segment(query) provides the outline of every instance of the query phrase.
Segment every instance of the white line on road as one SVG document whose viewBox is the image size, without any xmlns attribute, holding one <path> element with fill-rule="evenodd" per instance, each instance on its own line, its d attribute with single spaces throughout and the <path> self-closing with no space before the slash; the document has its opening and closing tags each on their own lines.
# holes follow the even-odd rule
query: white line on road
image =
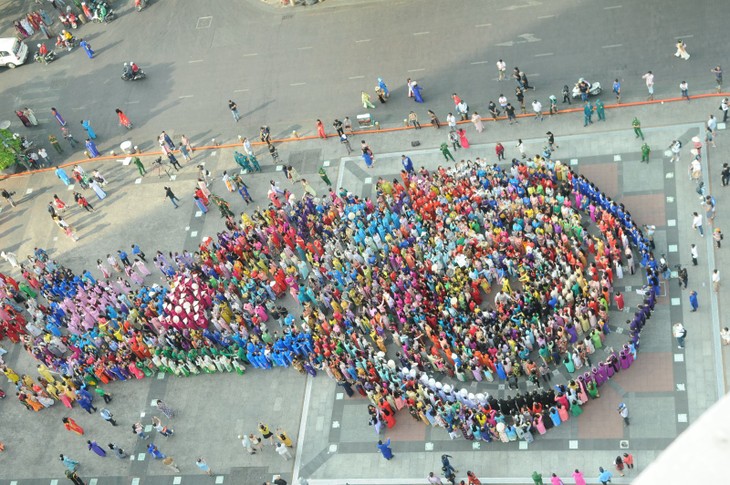
<svg viewBox="0 0 730 485">
<path fill-rule="evenodd" d="M 372 40 L 370 39 L 363 39 L 359 40 L 354 41 L 357 43 L 362 43 L 369 42 Z"/>
<path fill-rule="evenodd" d="M 548 15 L 536 17 L 539 19 L 547 19 L 556 17 L 556 15 L 552 14 L 553 15 Z"/>
<path fill-rule="evenodd" d="M 555 54 L 553 53 L 543 53 L 541 54 L 535 54 L 534 57 L 540 57 L 551 56 Z"/>
<path fill-rule="evenodd" d="M 487 27 L 492 25 L 491 23 L 487 23 L 485 24 L 478 24 L 474 26 L 478 28 L 483 27 Z"/>
<path fill-rule="evenodd" d="M 530 78 L 535 77 L 539 77 L 540 75 L 539 73 L 536 73 L 532 74 L 528 74 L 528 75 Z"/>
<path fill-rule="evenodd" d="M 695 36 L 691 34 L 687 34 L 689 35 L 684 35 L 675 37 L 675 40 L 677 40 L 689 38 L 693 38 Z"/>
<path fill-rule="evenodd" d="M 305 82 L 301 82 L 299 83 L 293 83 L 289 85 L 291 86 L 299 86 L 307 84 Z"/>
<path fill-rule="evenodd" d="M 300 419 L 299 431 L 297 437 L 297 442 L 301 444 L 305 437 L 306 428 L 311 399 L 313 379 L 310 375 L 307 375 L 304 395 L 303 400 L 303 410 Z M 298 483 L 299 473 L 302 464 L 303 446 L 299 446 L 296 451 L 293 468 L 293 483 Z"/>
<path fill-rule="evenodd" d="M 347 79 L 353 80 L 358 79 L 363 79 L 364 77 L 364 75 L 360 75 L 358 76 L 352 76 Z"/>
<path fill-rule="evenodd" d="M 603 49 L 607 49 L 612 48 L 622 47 L 622 44 L 611 44 L 613 45 L 608 45 L 602 46 Z"/>
<path fill-rule="evenodd" d="M 258 56 L 258 53 L 251 53 L 247 54 L 245 54 L 241 57 L 249 57 Z"/>
<path fill-rule="evenodd" d="M 489 62 L 487 61 L 476 61 L 471 63 L 473 65 L 485 64 Z"/>
<path fill-rule="evenodd" d="M 195 96 L 193 95 L 182 95 L 184 96 L 179 96 L 179 99 L 187 98 L 191 98 Z"/>
<path fill-rule="evenodd" d="M 418 72 L 425 71 L 425 68 L 419 68 L 417 69 L 413 69 L 406 71 L 409 72 Z"/>
<path fill-rule="evenodd" d="M 79 106 L 77 107 L 73 107 L 72 110 L 82 110 L 86 108 L 83 106 Z"/>
<path fill-rule="evenodd" d="M 235 93 L 243 92 L 247 92 L 250 90 L 248 89 L 237 89 L 239 90 L 234 90 Z"/>
<path fill-rule="evenodd" d="M 301 50 L 309 50 L 314 48 L 311 46 L 306 46 L 304 47 L 299 47 L 296 49 Z"/>
<path fill-rule="evenodd" d="M 425 31 L 423 32 L 419 32 L 413 33 L 414 36 L 425 35 L 430 33 L 429 31 Z"/>
<path fill-rule="evenodd" d="M 141 102 L 138 100 L 134 101 L 129 101 L 125 104 L 137 104 Z"/>
<path fill-rule="evenodd" d="M 196 59 L 198 60 L 193 60 L 187 61 L 192 64 L 192 63 L 196 63 L 203 62 L 203 59 Z"/>
<path fill-rule="evenodd" d="M 604 7 L 604 10 L 608 10 L 622 8 L 622 5 L 613 5 L 615 6 L 610 6 Z"/>
</svg>

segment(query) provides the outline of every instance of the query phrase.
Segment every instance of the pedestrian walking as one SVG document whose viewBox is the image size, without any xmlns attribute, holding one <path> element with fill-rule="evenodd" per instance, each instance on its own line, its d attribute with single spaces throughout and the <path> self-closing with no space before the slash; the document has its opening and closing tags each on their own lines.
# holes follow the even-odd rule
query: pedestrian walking
<svg viewBox="0 0 730 485">
<path fill-rule="evenodd" d="M 101 417 L 106 421 L 110 423 L 112 426 L 116 426 L 117 424 L 113 417 L 113 415 L 107 408 L 103 408 L 100 412 Z"/>
<path fill-rule="evenodd" d="M 76 423 L 76 421 L 69 417 L 63 417 L 62 421 L 66 430 L 73 432 L 80 436 L 84 435 L 84 431 L 82 427 Z"/>
<path fill-rule="evenodd" d="M 121 447 L 113 443 L 109 443 L 108 448 L 113 452 L 115 457 L 118 459 L 123 460 L 128 458 L 129 456 Z"/>
<path fill-rule="evenodd" d="M 275 451 L 285 460 L 283 461 L 287 461 L 293 457 L 284 443 L 278 443 L 275 448 Z"/>
<path fill-rule="evenodd" d="M 67 127 L 62 127 L 61 129 L 63 136 L 68 142 L 72 149 L 76 147 L 79 143 L 70 132 Z"/>
<path fill-rule="evenodd" d="M 514 107 L 509 103 L 508 103 L 505 109 L 505 112 L 507 115 L 509 122 L 510 125 L 514 123 L 518 123 L 516 116 Z"/>
<path fill-rule="evenodd" d="M 169 135 L 164 131 L 163 130 L 158 138 L 158 141 L 161 147 L 162 146 L 166 145 L 168 146 L 170 150 L 175 150 L 175 145 L 173 141 Z"/>
<path fill-rule="evenodd" d="M 726 327 L 725 327 L 720 331 L 720 335 L 722 342 L 722 344 L 726 346 L 730 344 L 730 328 Z"/>
<path fill-rule="evenodd" d="M 698 212 L 693 212 L 692 216 L 692 227 L 693 229 L 698 231 L 701 237 L 704 237 L 703 226 L 703 219 L 702 215 L 698 214 Z"/>
<path fill-rule="evenodd" d="M 678 322 L 673 325 L 672 329 L 673 337 L 677 340 L 677 344 L 679 349 L 683 349 L 685 345 L 685 339 L 687 334 L 686 329 L 681 322 Z"/>
<path fill-rule="evenodd" d="M 572 475 L 575 485 L 586 485 L 586 482 L 582 473 L 577 469 L 576 468 L 572 474 Z"/>
<path fill-rule="evenodd" d="M 556 473 L 552 473 L 551 476 L 551 485 L 564 485 L 564 482 L 558 477 Z"/>
<path fill-rule="evenodd" d="M 628 408 L 626 404 L 622 402 L 623 403 L 620 403 L 618 407 L 618 412 L 621 417 L 622 417 L 625 426 L 629 426 L 630 422 L 629 421 L 629 413 Z"/>
<path fill-rule="evenodd" d="M 505 149 L 503 145 L 499 142 L 495 145 L 495 152 L 497 156 L 498 161 L 501 160 L 505 160 L 505 154 L 504 156 Z"/>
<path fill-rule="evenodd" d="M 629 470 L 633 470 L 634 468 L 634 458 L 632 454 L 628 453 L 623 453 L 623 461 L 626 466 Z"/>
<path fill-rule="evenodd" d="M 37 152 L 41 160 L 41 167 L 48 167 L 52 163 L 49 158 L 46 149 L 42 146 Z"/>
<path fill-rule="evenodd" d="M 679 39 L 676 43 L 675 45 L 676 49 L 675 56 L 684 60 L 689 60 L 690 56 L 686 49 L 687 45 L 686 44 L 683 40 Z"/>
<path fill-rule="evenodd" d="M 447 118 L 446 116 L 447 125 L 450 131 L 455 131 L 457 123 L 456 118 L 452 113 L 448 113 Z"/>
<path fill-rule="evenodd" d="M 641 161 L 642 162 L 646 162 L 648 165 L 651 151 L 651 149 L 649 145 L 645 142 L 644 142 L 641 147 L 642 156 Z"/>
<path fill-rule="evenodd" d="M 59 457 L 60 460 L 66 469 L 70 471 L 74 471 L 78 468 L 79 464 L 79 462 L 70 458 L 70 457 L 60 454 Z"/>
<path fill-rule="evenodd" d="M 93 140 L 97 138 L 97 136 L 91 125 L 90 120 L 83 120 L 80 122 L 82 126 L 87 133 L 89 138 Z"/>
<path fill-rule="evenodd" d="M 708 127 L 705 127 L 705 143 L 709 146 L 714 147 L 712 148 L 717 148 L 716 144 L 714 141 L 714 136 L 712 132 Z"/>
<path fill-rule="evenodd" d="M 88 155 L 91 158 L 95 158 L 100 156 L 100 153 L 96 145 L 91 139 L 87 138 L 85 142 L 85 145 L 87 149 Z"/>
<path fill-rule="evenodd" d="M 174 167 L 176 171 L 179 171 L 182 167 L 174 155 L 172 151 L 169 151 L 167 154 L 168 159 L 171 165 Z"/>
<path fill-rule="evenodd" d="M 533 471 L 533 473 L 531 477 L 534 483 L 534 485 L 544 485 L 542 476 L 543 475 L 536 471 Z"/>
<path fill-rule="evenodd" d="M 390 460 L 394 457 L 394 455 L 391 448 L 390 449 L 391 440 L 389 439 L 384 444 L 380 439 L 377 446 L 382 455 L 385 459 L 389 461 Z"/>
<path fill-rule="evenodd" d="M 643 133 L 641 129 L 641 123 L 637 117 L 633 117 L 635 118 L 632 121 L 632 127 L 634 131 L 636 139 L 637 138 L 641 138 L 643 142 L 644 138 L 644 137 Z"/>
<path fill-rule="evenodd" d="M 516 147 L 520 153 L 522 159 L 525 159 L 526 157 L 524 142 L 520 139 L 519 138 Z"/>
<path fill-rule="evenodd" d="M 166 186 L 164 187 L 165 193 L 165 197 L 169 198 L 176 209 L 180 206 L 176 203 L 180 201 L 176 196 L 170 187 Z"/>
<path fill-rule="evenodd" d="M 16 192 L 10 192 L 5 189 L 6 188 L 2 188 L 1 192 L 0 190 L 0 195 L 9 203 L 11 207 L 15 207 L 17 205 L 12 197 L 15 193 Z"/>
<path fill-rule="evenodd" d="M 137 422 L 132 425 L 132 430 L 135 435 L 140 439 L 145 440 L 149 439 L 149 435 L 147 435 L 144 431 L 144 427 L 141 422 Z"/>
<path fill-rule="evenodd" d="M 543 121 L 542 106 L 542 105 L 539 101 L 535 99 L 532 103 L 533 112 L 535 113 L 535 120 L 540 119 L 538 120 Z"/>
<path fill-rule="evenodd" d="M 147 172 L 140 158 L 136 156 L 134 156 L 132 161 L 134 165 L 138 168 L 139 173 L 141 176 L 145 176 Z"/>
<path fill-rule="evenodd" d="M 156 446 L 154 443 L 149 443 L 148 447 L 147 448 L 147 453 L 151 455 L 154 459 L 162 459 L 166 458 L 166 455 L 161 452 Z"/>
<path fill-rule="evenodd" d="M 65 472 L 65 476 L 70 480 L 76 485 L 85 485 L 85 483 L 78 475 L 75 471 L 67 470 Z"/>
<path fill-rule="evenodd" d="M 592 121 L 593 107 L 590 101 L 586 101 L 584 107 L 584 127 L 587 127 L 588 125 L 593 123 Z"/>
<path fill-rule="evenodd" d="M 708 130 L 711 131 L 714 136 L 716 136 L 717 126 L 717 121 L 713 114 L 710 114 L 706 125 L 707 125 Z"/>
<path fill-rule="evenodd" d="M 229 99 L 228 104 L 229 110 L 231 111 L 234 121 L 237 122 L 240 120 L 240 114 L 238 110 L 237 104 L 233 101 Z"/>
<path fill-rule="evenodd" d="M 65 120 L 55 107 L 51 107 L 51 113 L 53 117 L 54 117 L 61 127 L 62 127 L 66 126 L 66 122 Z"/>
<path fill-rule="evenodd" d="M 443 485 L 443 482 L 440 477 L 433 472 L 429 472 L 429 476 L 427 478 L 428 483 L 432 485 Z"/>
<path fill-rule="evenodd" d="M 244 434 L 245 435 L 238 435 L 238 439 L 240 440 L 243 447 L 247 452 L 248 454 L 252 455 L 256 453 L 256 452 L 253 448 L 253 446 L 251 440 L 249 436 Z"/>
<path fill-rule="evenodd" d="M 62 168 L 58 167 L 55 171 L 56 176 L 67 186 L 71 186 L 71 180 Z"/>
<path fill-rule="evenodd" d="M 693 266 L 697 266 L 698 264 L 698 250 L 695 244 L 691 244 L 690 249 L 690 253 L 693 265 Z"/>
<path fill-rule="evenodd" d="M 60 144 L 57 139 L 55 135 L 50 135 L 49 134 L 48 139 L 50 143 L 57 152 L 59 154 L 63 154 L 63 150 Z"/>
<path fill-rule="evenodd" d="M 558 114 L 557 102 L 557 98 L 553 95 L 548 96 L 549 108 L 549 115 L 552 116 L 555 114 Z"/>
<path fill-rule="evenodd" d="M 361 101 L 364 109 L 374 109 L 375 105 L 372 104 L 370 95 L 364 91 L 361 91 Z"/>
<path fill-rule="evenodd" d="M 93 59 L 94 55 L 94 52 L 90 44 L 82 38 L 80 38 L 79 41 L 79 46 L 83 48 L 87 55 L 89 59 Z"/>
<path fill-rule="evenodd" d="M 319 119 L 317 119 L 316 122 L 316 128 L 318 136 L 323 139 L 327 139 L 327 136 L 323 122 Z"/>
<path fill-rule="evenodd" d="M 720 228 L 715 228 L 713 232 L 713 239 L 718 249 L 720 249 L 722 241 L 724 238 L 723 234 Z"/>
<path fill-rule="evenodd" d="M 711 72 L 715 75 L 716 85 L 716 89 L 718 93 L 722 91 L 723 73 L 721 66 L 717 65 L 709 71 Z"/>
<path fill-rule="evenodd" d="M 691 290 L 689 296 L 689 301 L 691 308 L 690 312 L 696 312 L 699 306 L 697 293 L 695 290 Z"/>
<path fill-rule="evenodd" d="M 318 174 L 328 187 L 331 187 L 332 185 L 331 181 L 328 176 L 326 172 L 324 167 L 320 167 Z"/>
<path fill-rule="evenodd" d="M 449 149 L 449 144 L 448 146 L 445 142 L 443 143 L 442 143 L 440 148 L 441 150 L 441 154 L 443 155 L 447 162 L 450 160 L 455 163 L 454 157 Z"/>
<path fill-rule="evenodd" d="M 402 165 L 405 171 L 410 174 L 415 174 L 413 163 L 410 157 L 406 156 L 407 155 L 402 155 Z"/>
<path fill-rule="evenodd" d="M 642 76 L 642 77 L 645 81 L 646 85 L 649 95 L 647 99 L 648 100 L 654 100 L 654 76 L 652 72 L 653 71 L 649 71 Z"/>
<path fill-rule="evenodd" d="M 611 481 L 612 475 L 609 471 L 603 469 L 603 467 L 599 467 L 599 473 L 598 480 L 602 485 L 606 485 Z"/>
<path fill-rule="evenodd" d="M 453 131 L 449 133 L 449 141 L 451 142 L 452 148 L 456 151 L 461 147 L 459 134 L 455 131 Z"/>
<path fill-rule="evenodd" d="M 562 90 L 563 100 L 562 102 L 563 104 L 567 102 L 570 106 L 571 102 L 571 91 L 568 85 L 564 85 L 564 86 Z"/>
<path fill-rule="evenodd" d="M 625 470 L 625 465 L 621 456 L 619 454 L 614 461 L 614 464 L 618 473 L 621 477 L 625 476 L 623 472 L 624 468 Z"/>
<path fill-rule="evenodd" d="M 476 112 L 475 111 L 472 115 L 471 120 L 477 132 L 479 133 L 483 132 L 484 128 L 482 117 Z"/>
<path fill-rule="evenodd" d="M 713 291 L 717 293 L 719 292 L 720 284 L 720 274 L 718 269 L 714 269 L 711 278 L 712 285 Z"/>
<path fill-rule="evenodd" d="M 690 99 L 688 92 L 688 84 L 686 81 L 682 81 L 679 86 L 681 95 L 681 98 L 685 98 L 689 103 Z"/>
<path fill-rule="evenodd" d="M 205 460 L 201 457 L 198 457 L 196 461 L 196 466 L 203 472 L 210 476 L 214 473 L 213 472 Z"/>
<path fill-rule="evenodd" d="M 124 126 L 125 128 L 130 129 L 133 127 L 132 123 L 122 110 L 116 107 L 115 111 L 118 117 L 120 126 Z"/>
<path fill-rule="evenodd" d="M 467 473 L 468 485 L 481 485 L 481 481 L 478 478 L 475 473 L 471 471 L 467 471 Z"/>
<path fill-rule="evenodd" d="M 348 137 L 344 132 L 340 136 L 340 143 L 346 148 L 348 156 L 349 155 L 353 152 Z"/>
<path fill-rule="evenodd" d="M 687 269 L 683 267 L 679 267 L 678 272 L 678 282 L 681 289 L 687 289 L 688 279 L 688 274 Z"/>
<path fill-rule="evenodd" d="M 106 452 L 102 447 L 98 445 L 96 441 L 91 440 L 87 440 L 87 445 L 88 449 L 96 454 L 101 457 L 106 457 Z"/>
<path fill-rule="evenodd" d="M 622 103 L 621 102 L 621 84 L 618 78 L 616 78 L 613 83 L 612 88 L 612 90 L 616 97 L 617 103 L 618 104 Z"/>
<path fill-rule="evenodd" d="M 675 161 L 679 161 L 682 144 L 679 140 L 673 140 L 669 147 L 670 152 L 671 151 L 672 155 L 670 159 L 670 163 L 674 163 Z"/>
</svg>

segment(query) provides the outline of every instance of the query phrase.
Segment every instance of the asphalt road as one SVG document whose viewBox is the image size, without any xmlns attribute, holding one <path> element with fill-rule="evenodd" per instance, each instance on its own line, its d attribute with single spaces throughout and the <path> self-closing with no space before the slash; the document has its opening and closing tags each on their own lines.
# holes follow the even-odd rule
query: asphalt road
<svg viewBox="0 0 730 485">
<path fill-rule="evenodd" d="M 92 61 L 79 50 L 66 54 L 49 66 L 31 64 L 3 72 L 0 109 L 18 131 L 26 131 L 13 114 L 14 108 L 29 105 L 47 121 L 50 107 L 55 105 L 75 126 L 81 118 L 91 118 L 102 143 L 116 144 L 127 136 L 117 124 L 114 109 L 120 106 L 135 123 L 132 139 L 144 149 L 161 129 L 187 134 L 202 142 L 214 137 L 228 141 L 240 133 L 255 134 L 259 125 L 269 124 L 275 136 L 314 132 L 314 120 L 321 117 L 328 127 L 333 118 L 361 114 L 360 90 L 372 92 L 378 76 L 384 78 L 392 93 L 390 102 L 371 111 L 382 126 L 400 124 L 412 108 L 425 120 L 427 107 L 433 109 L 443 117 L 454 108 L 449 95 L 457 91 L 473 109 L 485 113 L 488 100 L 496 100 L 501 92 L 512 98 L 515 84 L 511 81 L 496 82 L 495 62 L 500 58 L 524 70 L 538 90 L 529 93 L 546 104 L 547 97 L 581 76 L 601 82 L 608 91 L 614 77 L 622 80 L 625 101 L 643 99 L 647 93 L 641 75 L 648 70 L 655 72 L 657 97 L 679 95 L 678 82 L 688 80 L 690 93 L 711 90 L 715 81 L 708 69 L 725 61 L 722 37 L 730 3 L 715 0 L 695 3 L 661 0 L 639 2 L 578 0 L 524 1 L 465 0 L 451 3 L 436 0 L 339 2 L 330 0 L 319 7 L 271 9 L 253 0 L 194 2 L 183 0 L 156 1 L 140 14 L 131 9 L 132 2 L 116 2 L 119 18 L 107 26 L 88 24 L 74 33 L 87 39 L 98 54 Z M 143 82 L 124 82 L 119 79 L 122 62 L 135 60 L 149 75 Z M 418 79 L 427 103 L 418 106 L 405 96 L 406 78 Z M 688 62 L 673 58 L 675 38 L 684 38 L 692 57 Z M 227 99 L 235 99 L 244 118 L 236 127 L 227 108 Z M 31 135 L 43 140 L 57 128 L 51 122 Z M 13 5 L 2 9 L 5 26 L 11 25 Z"/>
</svg>

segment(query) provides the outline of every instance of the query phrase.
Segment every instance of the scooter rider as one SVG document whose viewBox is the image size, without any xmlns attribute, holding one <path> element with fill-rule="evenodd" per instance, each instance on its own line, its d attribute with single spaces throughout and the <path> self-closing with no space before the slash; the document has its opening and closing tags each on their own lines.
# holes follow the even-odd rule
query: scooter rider
<svg viewBox="0 0 730 485">
<path fill-rule="evenodd" d="M 37 44 L 38 50 L 38 54 L 43 57 L 44 57 L 48 54 L 48 50 L 45 44 L 41 43 L 39 44 Z"/>
<path fill-rule="evenodd" d="M 133 75 L 135 75 L 139 72 L 140 68 L 133 62 L 135 61 L 130 61 L 130 65 L 131 69 Z"/>
<path fill-rule="evenodd" d="M 130 67 L 128 63 L 124 63 L 123 72 L 122 78 L 127 79 L 131 79 L 133 76 L 133 71 L 131 67 Z"/>
</svg>

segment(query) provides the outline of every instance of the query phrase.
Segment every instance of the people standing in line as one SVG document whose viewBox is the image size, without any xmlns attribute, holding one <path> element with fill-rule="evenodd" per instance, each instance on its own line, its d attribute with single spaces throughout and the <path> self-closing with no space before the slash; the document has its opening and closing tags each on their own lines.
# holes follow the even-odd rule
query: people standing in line
<svg viewBox="0 0 730 485">
<path fill-rule="evenodd" d="M 672 329 L 673 337 L 677 340 L 677 344 L 679 349 L 683 349 L 685 344 L 686 329 L 681 322 L 678 322 L 673 325 Z"/>
<path fill-rule="evenodd" d="M 595 110 L 599 121 L 606 121 L 605 112 L 605 108 L 603 103 L 601 99 L 597 99 L 595 103 Z"/>
<path fill-rule="evenodd" d="M 625 426 L 629 426 L 630 422 L 629 421 L 629 412 L 628 408 L 626 404 L 622 402 L 622 403 L 619 404 L 618 408 L 618 412 L 622 419 L 623 419 L 624 423 Z"/>
<path fill-rule="evenodd" d="M 647 100 L 654 100 L 654 76 L 651 70 L 647 72 L 642 77 L 645 81 L 649 96 L 648 96 Z"/>
<path fill-rule="evenodd" d="M 722 248 L 721 247 L 721 244 L 724 237 L 722 232 L 721 229 L 716 227 L 713 232 L 713 239 L 718 249 Z"/>
</svg>

